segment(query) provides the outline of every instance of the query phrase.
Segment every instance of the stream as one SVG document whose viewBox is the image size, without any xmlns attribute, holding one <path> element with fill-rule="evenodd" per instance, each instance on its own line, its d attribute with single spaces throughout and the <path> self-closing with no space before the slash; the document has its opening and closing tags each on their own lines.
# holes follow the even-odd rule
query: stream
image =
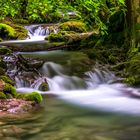
<svg viewBox="0 0 140 140">
<path fill-rule="evenodd" d="M 14 53 L 22 55 L 25 59 L 33 59 L 44 62 L 41 67 L 37 69 L 37 74 L 34 70 L 28 71 L 22 70 L 18 72 L 16 76 L 17 66 L 10 63 L 8 63 L 8 73 L 11 77 L 13 76 L 16 83 L 17 91 L 21 93 L 28 92 L 37 91 L 41 93 L 43 97 L 43 101 L 39 110 L 29 114 L 16 114 L 9 116 L 1 117 L 0 126 L 0 139 L 3 140 L 39 140 L 37 139 L 46 140 L 140 140 L 140 100 L 139 98 L 140 92 L 138 88 L 134 88 L 124 84 L 120 83 L 121 79 L 115 76 L 115 74 L 99 64 L 94 65 L 94 64 L 83 52 L 69 52 L 62 50 L 56 50 L 52 51 L 21 52 Z M 30 43 L 30 46 L 40 42 L 44 42 L 44 37 L 50 33 L 48 26 L 42 25 L 33 25 L 25 27 L 29 30 L 29 37 L 27 40 L 17 41 L 10 41 L 2 42 L 2 45 L 11 43 L 13 47 L 15 44 L 22 45 Z M 41 84 L 47 81 L 49 86 L 49 91 L 41 91 Z M 4 59 L 8 62 L 14 56 L 9 56 Z M 56 27 L 53 32 L 57 31 Z"/>
</svg>

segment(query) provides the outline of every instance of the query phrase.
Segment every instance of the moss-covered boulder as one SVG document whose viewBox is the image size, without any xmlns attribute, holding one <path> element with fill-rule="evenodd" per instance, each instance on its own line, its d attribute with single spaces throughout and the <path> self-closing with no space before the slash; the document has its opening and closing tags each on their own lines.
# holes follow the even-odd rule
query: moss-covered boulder
<svg viewBox="0 0 140 140">
<path fill-rule="evenodd" d="M 15 36 L 16 32 L 14 28 L 6 24 L 2 23 L 0 23 L 0 37 L 3 39 L 13 39 Z"/>
<path fill-rule="evenodd" d="M 125 82 L 132 85 L 140 85 L 140 53 L 138 53 L 136 54 L 129 59 L 126 64 L 126 68 L 125 68 L 124 72 L 125 78 L 126 76 Z"/>
<path fill-rule="evenodd" d="M 16 39 L 23 40 L 21 39 L 26 39 L 28 35 L 28 32 L 26 28 L 20 25 L 14 24 L 12 24 L 12 27 L 15 29 L 16 33 L 16 37 L 15 35 Z"/>
<path fill-rule="evenodd" d="M 16 92 L 16 88 L 11 85 L 7 83 L 6 84 L 3 91 L 5 94 L 11 94 L 13 96 L 11 97 L 16 97 L 17 93 Z"/>
<path fill-rule="evenodd" d="M 6 70 L 0 67 L 0 76 L 5 74 L 6 71 L 4 71 Z"/>
<path fill-rule="evenodd" d="M 86 26 L 83 22 L 79 21 L 66 21 L 68 22 L 61 23 L 59 26 L 59 30 L 62 31 L 72 31 L 80 33 L 85 32 L 86 32 Z"/>
<path fill-rule="evenodd" d="M 5 87 L 6 83 L 4 81 L 0 79 L 0 91 L 3 91 Z"/>
<path fill-rule="evenodd" d="M 12 80 L 9 76 L 3 75 L 1 77 L 0 75 L 0 79 L 4 81 L 6 83 L 11 84 L 9 85 L 14 85 L 14 81 L 12 81 Z"/>
<path fill-rule="evenodd" d="M 71 31 L 59 31 L 61 32 L 56 33 L 58 34 L 52 33 L 46 38 L 44 38 L 50 41 L 48 42 L 64 42 L 68 44 L 73 44 L 74 42 L 74 44 L 78 42 L 79 46 L 80 46 L 81 43 L 79 42 L 82 42 L 87 39 L 91 37 L 89 36 L 93 36 L 93 32 L 79 33 L 78 33 Z"/>
<path fill-rule="evenodd" d="M 0 58 L 0 67 L 4 69 L 8 68 L 7 67 L 6 63 L 4 62 L 2 58 Z"/>
<path fill-rule="evenodd" d="M 0 92 L 0 99 L 6 99 L 7 97 L 5 96 L 7 95 L 2 92 Z"/>
<path fill-rule="evenodd" d="M 37 103 L 41 103 L 42 99 L 43 101 L 41 94 L 40 94 L 37 92 L 33 92 L 29 94 L 25 94 L 25 99 L 31 101 L 35 101 Z"/>
<path fill-rule="evenodd" d="M 43 82 L 39 87 L 39 90 L 44 91 L 48 91 L 49 89 L 48 83 L 47 82 Z"/>
<path fill-rule="evenodd" d="M 17 93 L 17 94 L 16 98 L 25 100 L 29 101 L 33 101 L 37 103 L 41 103 L 41 102 L 43 99 L 40 93 L 36 92 L 31 92 L 33 93 L 27 93 L 21 94 L 23 93 Z"/>
<path fill-rule="evenodd" d="M 13 52 L 8 48 L 4 47 L 0 47 L 0 55 L 4 55 L 11 54 Z"/>
<path fill-rule="evenodd" d="M 28 34 L 28 32 L 25 27 L 19 24 L 17 24 L 11 21 L 2 21 L 4 22 L 0 24 L 3 24 L 9 27 L 11 27 L 14 31 L 14 33 L 12 37 L 9 38 L 5 37 L 7 38 L 2 38 L 4 37 L 0 35 L 1 38 L 4 39 L 26 39 Z"/>
</svg>

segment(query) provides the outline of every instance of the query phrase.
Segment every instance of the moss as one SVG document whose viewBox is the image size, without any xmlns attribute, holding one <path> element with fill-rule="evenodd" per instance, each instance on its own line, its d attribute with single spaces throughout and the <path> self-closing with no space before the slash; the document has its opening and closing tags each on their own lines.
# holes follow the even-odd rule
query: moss
<svg viewBox="0 0 140 140">
<path fill-rule="evenodd" d="M 56 34 L 52 33 L 45 39 L 48 39 L 50 43 L 51 42 L 65 42 L 67 44 L 72 44 L 76 45 L 77 42 L 79 47 L 80 45 L 81 47 L 81 45 L 84 39 L 85 40 L 89 38 L 91 37 L 89 36 L 93 36 L 93 32 L 79 33 L 72 31 L 61 31 Z"/>
<path fill-rule="evenodd" d="M 125 69 L 124 72 L 125 78 L 126 76 L 125 82 L 132 85 L 140 85 L 140 53 L 138 53 L 136 54 L 127 61 L 127 64 Z"/>
<path fill-rule="evenodd" d="M 0 50 L 0 55 L 12 54 L 11 53 L 13 52 L 11 50 L 5 47 L 1 47 Z"/>
<path fill-rule="evenodd" d="M 6 99 L 6 95 L 2 92 L 0 92 L 0 99 Z"/>
<path fill-rule="evenodd" d="M 5 70 L 4 69 L 0 67 L 0 76 L 5 74 Z"/>
<path fill-rule="evenodd" d="M 49 89 L 48 84 L 45 82 L 44 82 L 40 85 L 39 90 L 44 91 L 48 91 Z"/>
<path fill-rule="evenodd" d="M 16 36 L 14 36 L 18 39 L 26 39 L 27 38 L 28 32 L 25 27 L 21 26 L 22 25 L 13 24 L 12 26 L 15 30 L 16 32 Z"/>
<path fill-rule="evenodd" d="M 80 21 L 69 21 L 65 22 L 59 25 L 59 29 L 62 31 L 71 31 L 80 32 L 78 33 L 86 32 L 86 27 L 84 23 Z"/>
<path fill-rule="evenodd" d="M 41 103 L 42 99 L 43 101 L 41 94 L 40 94 L 37 92 L 32 92 L 31 94 L 27 94 L 25 95 L 25 99 L 30 101 L 34 101 L 38 103 Z"/>
<path fill-rule="evenodd" d="M 15 33 L 16 33 L 14 28 L 6 24 L 2 23 L 0 23 L 0 37 L 4 39 L 13 39 L 15 35 Z"/>
<path fill-rule="evenodd" d="M 17 92 L 16 98 L 21 99 L 25 99 L 26 94 L 18 93 Z"/>
<path fill-rule="evenodd" d="M 44 39 L 48 39 L 50 43 L 51 42 L 61 42 L 65 41 L 65 40 L 64 36 L 60 33 L 54 34 L 56 33 L 52 33 L 46 38 Z"/>
<path fill-rule="evenodd" d="M 4 90 L 3 90 L 5 94 L 10 94 L 14 97 L 16 97 L 17 94 L 16 91 L 15 87 L 14 87 L 11 85 L 7 83 L 6 84 Z"/>
<path fill-rule="evenodd" d="M 4 62 L 2 58 L 0 58 L 0 67 L 4 69 L 8 68 L 7 67 L 6 63 Z"/>
<path fill-rule="evenodd" d="M 23 25 L 16 24 L 10 21 L 4 21 L 4 25 L 6 22 L 7 25 L 14 29 L 15 33 L 13 37 L 13 39 L 26 39 L 28 34 L 28 32 L 25 27 L 21 26 Z"/>
<path fill-rule="evenodd" d="M 28 20 L 22 19 L 13 19 L 14 22 L 20 24 L 29 24 Z"/>
<path fill-rule="evenodd" d="M 14 82 L 7 76 L 0 76 L 0 80 L 1 78 L 5 83 L 9 83 L 10 85 L 14 85 Z"/>
</svg>

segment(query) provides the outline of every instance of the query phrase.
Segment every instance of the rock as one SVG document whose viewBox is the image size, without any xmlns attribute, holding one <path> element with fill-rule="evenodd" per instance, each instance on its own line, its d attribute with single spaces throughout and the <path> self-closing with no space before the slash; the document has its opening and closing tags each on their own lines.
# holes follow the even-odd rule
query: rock
<svg viewBox="0 0 140 140">
<path fill-rule="evenodd" d="M 1 112 L 5 112 L 16 113 L 23 113 L 29 111 L 30 111 L 34 108 L 36 103 L 33 101 L 25 101 L 27 100 L 12 98 L 14 99 L 6 99 L 4 100 L 0 99 L 0 108 Z"/>
<path fill-rule="evenodd" d="M 0 37 L 3 39 L 13 39 L 15 35 L 16 32 L 14 28 L 4 23 L 0 23 Z"/>
<path fill-rule="evenodd" d="M 59 25 L 59 30 L 62 31 L 72 31 L 80 33 L 85 32 L 86 32 L 86 26 L 83 22 L 79 21 L 69 21 L 65 22 Z"/>
<path fill-rule="evenodd" d="M 0 55 L 4 55 L 11 54 L 13 52 L 11 50 L 5 47 L 1 47 L 0 50 Z"/>
</svg>

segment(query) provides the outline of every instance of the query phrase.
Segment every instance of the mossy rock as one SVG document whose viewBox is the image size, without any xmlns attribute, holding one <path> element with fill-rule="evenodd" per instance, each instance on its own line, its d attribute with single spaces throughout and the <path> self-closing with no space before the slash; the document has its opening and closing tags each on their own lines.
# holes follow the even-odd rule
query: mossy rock
<svg viewBox="0 0 140 140">
<path fill-rule="evenodd" d="M 60 33 L 54 34 L 56 33 L 51 33 L 47 38 L 46 36 L 45 40 L 49 40 L 49 42 L 61 42 L 65 41 L 65 37 L 61 34 Z"/>
<path fill-rule="evenodd" d="M 10 79 L 11 78 L 5 75 L 2 76 L 0 76 L 0 79 L 4 81 L 6 83 L 11 84 L 9 85 L 14 85 L 14 82 Z"/>
<path fill-rule="evenodd" d="M 5 47 L 1 47 L 0 50 L 0 55 L 4 55 L 11 54 L 13 52 L 11 50 Z"/>
<path fill-rule="evenodd" d="M 16 32 L 14 28 L 6 24 L 2 23 L 0 23 L 0 37 L 3 39 L 12 39 L 16 36 L 15 35 Z"/>
<path fill-rule="evenodd" d="M 8 68 L 7 67 L 6 63 L 4 62 L 2 58 L 0 58 L 0 67 L 4 69 Z"/>
<path fill-rule="evenodd" d="M 16 97 L 17 94 L 16 91 L 15 87 L 14 87 L 11 85 L 7 83 L 6 83 L 5 87 L 3 91 L 5 94 L 10 94 L 14 97 Z"/>
<path fill-rule="evenodd" d="M 0 68 L 0 76 L 5 75 L 5 71 L 6 72 L 1 66 Z"/>
<path fill-rule="evenodd" d="M 7 98 L 5 94 L 2 92 L 0 92 L 0 99 L 6 99 Z"/>
<path fill-rule="evenodd" d="M 21 99 L 25 99 L 26 94 L 21 93 L 17 93 L 16 98 Z"/>
<path fill-rule="evenodd" d="M 48 91 L 49 89 L 49 87 L 47 83 L 45 82 L 44 82 L 39 86 L 39 90 L 44 91 Z"/>
<path fill-rule="evenodd" d="M 26 28 L 20 25 L 14 24 L 11 26 L 15 29 L 16 33 L 16 37 L 15 35 L 16 39 L 20 39 L 23 40 L 21 39 L 26 39 L 28 35 L 28 32 Z"/>
<path fill-rule="evenodd" d="M 37 92 L 32 92 L 31 94 L 27 94 L 25 95 L 25 99 L 30 101 L 34 101 L 38 103 L 42 103 L 41 102 L 43 99 L 41 95 L 42 94 L 40 94 Z"/>
<path fill-rule="evenodd" d="M 68 21 L 66 22 L 65 22 L 59 25 L 60 32 L 61 31 L 74 31 L 79 33 L 86 32 L 86 26 L 83 22 L 79 21 Z"/>
<path fill-rule="evenodd" d="M 56 33 L 58 34 L 52 33 L 45 39 L 48 39 L 50 43 L 51 42 L 65 42 L 67 44 L 79 43 L 83 41 L 84 40 L 88 39 L 89 37 L 93 35 L 93 32 L 79 33 L 77 33 L 73 31 L 59 31 L 61 32 Z"/>
<path fill-rule="evenodd" d="M 14 22 L 20 24 L 29 24 L 28 20 L 22 19 L 13 19 Z"/>
<path fill-rule="evenodd" d="M 140 53 L 137 53 L 137 54 L 130 58 L 127 62 L 126 67 L 124 71 L 124 76 L 125 74 L 126 78 L 125 82 L 132 85 L 140 85 Z"/>
<path fill-rule="evenodd" d="M 4 24 L 8 24 L 7 25 L 14 29 L 15 33 L 12 39 L 22 39 L 20 40 L 25 39 L 26 39 L 28 35 L 28 32 L 26 28 L 21 25 L 14 23 L 10 21 L 4 21 L 3 25 Z"/>
</svg>

